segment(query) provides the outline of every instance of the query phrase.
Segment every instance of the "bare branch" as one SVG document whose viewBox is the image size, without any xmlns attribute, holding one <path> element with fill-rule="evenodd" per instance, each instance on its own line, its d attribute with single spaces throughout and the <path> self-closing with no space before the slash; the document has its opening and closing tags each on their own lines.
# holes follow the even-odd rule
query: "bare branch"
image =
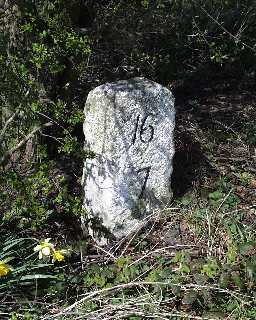
<svg viewBox="0 0 256 320">
<path fill-rule="evenodd" d="M 4 125 L 2 130 L 0 134 L 0 145 L 1 145 L 4 139 L 4 136 L 8 127 L 18 114 L 20 110 L 21 106 L 21 104 L 18 105 L 20 106 L 18 106 L 16 111 L 13 114 L 6 122 Z M 25 99 L 28 96 L 30 91 L 28 89 L 25 94 Z M 7 105 L 7 103 L 2 96 L 1 98 L 6 105 Z"/>
<path fill-rule="evenodd" d="M 18 150 L 30 139 L 39 131 L 46 127 L 52 126 L 53 124 L 52 122 L 48 122 L 40 126 L 35 127 L 29 134 L 25 136 L 23 140 L 22 140 L 15 146 L 11 149 L 4 153 L 3 157 L 0 160 L 0 164 L 2 164 L 10 158 L 12 154 L 13 154 Z"/>
<path fill-rule="evenodd" d="M 58 138 L 47 134 L 42 133 L 41 130 L 39 131 L 41 136 L 48 137 L 63 145 L 64 143 L 60 141 L 62 138 Z"/>
<path fill-rule="evenodd" d="M 6 122 L 4 125 L 4 126 L 0 134 L 0 145 L 3 142 L 5 133 L 7 129 L 9 124 L 13 121 L 19 112 L 19 110 L 16 110 L 13 114 Z"/>
</svg>

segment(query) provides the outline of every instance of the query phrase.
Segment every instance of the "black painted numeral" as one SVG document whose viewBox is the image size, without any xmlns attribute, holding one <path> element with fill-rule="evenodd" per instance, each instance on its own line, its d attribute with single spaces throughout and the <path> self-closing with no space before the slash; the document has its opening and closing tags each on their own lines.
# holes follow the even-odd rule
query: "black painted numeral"
<svg viewBox="0 0 256 320">
<path fill-rule="evenodd" d="M 144 181 L 142 187 L 139 197 L 140 200 L 143 197 L 147 182 L 149 177 L 149 172 L 150 174 L 151 167 L 149 166 L 150 167 L 145 167 L 138 170 L 137 173 L 143 172 L 144 171 L 146 172 Z"/>
<path fill-rule="evenodd" d="M 151 141 L 152 141 L 154 134 L 154 129 L 152 125 L 146 125 L 146 122 L 149 116 L 153 116 L 153 114 L 151 113 L 147 114 L 142 120 L 140 127 L 139 125 L 140 119 L 140 115 L 137 116 L 136 121 L 134 135 L 132 140 L 132 144 L 136 143 L 137 135 L 138 129 L 139 131 L 139 135 L 140 141 L 144 143 L 148 143 Z M 150 133 L 148 138 L 146 139 L 144 139 L 145 133 L 149 130 Z"/>
<path fill-rule="evenodd" d="M 154 114 L 150 113 L 149 114 L 145 116 L 142 120 L 140 125 L 140 120 L 141 116 L 137 114 L 136 120 L 134 134 L 132 140 L 132 144 L 136 144 L 135 143 L 137 139 L 137 136 L 139 136 L 140 141 L 144 143 L 148 143 L 153 140 L 154 134 L 154 127 L 151 125 L 147 125 L 146 123 L 148 119 L 150 116 L 154 116 Z M 145 176 L 139 197 L 140 200 L 144 195 L 145 190 L 149 176 L 151 168 L 150 166 L 139 169 L 136 174 L 142 173 L 140 172 L 145 172 Z M 147 137 L 146 139 L 145 136 L 146 132 L 147 134 L 148 132 Z"/>
<path fill-rule="evenodd" d="M 137 136 L 137 132 L 139 124 L 140 116 L 141 115 L 138 115 L 136 121 L 134 135 L 132 140 L 132 144 L 134 144 L 136 140 Z"/>
</svg>

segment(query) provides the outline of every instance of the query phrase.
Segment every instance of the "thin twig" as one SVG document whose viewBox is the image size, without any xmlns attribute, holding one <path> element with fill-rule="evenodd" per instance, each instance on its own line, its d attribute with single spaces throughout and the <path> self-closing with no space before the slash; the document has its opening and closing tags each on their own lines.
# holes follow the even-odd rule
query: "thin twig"
<svg viewBox="0 0 256 320">
<path fill-rule="evenodd" d="M 63 145 L 65 144 L 59 140 L 63 139 L 62 138 L 58 138 L 47 134 L 42 133 L 40 129 L 40 135 L 47 137 L 48 137 Z"/>
<path fill-rule="evenodd" d="M 217 214 L 223 205 L 230 195 L 234 189 L 232 187 L 226 196 L 225 196 L 219 206 L 215 212 L 215 216 Z"/>
<path fill-rule="evenodd" d="M 103 252 L 107 255 L 111 257 L 114 261 L 118 259 L 110 252 L 101 247 L 97 246 L 99 245 L 94 244 L 94 248 L 95 247 L 99 250 Z"/>
<path fill-rule="evenodd" d="M 197 247 L 197 245 L 191 245 L 175 244 L 177 245 L 172 245 L 161 248 L 154 250 L 151 251 L 147 253 L 138 259 L 127 266 L 128 267 L 130 267 L 135 264 L 149 256 L 151 256 L 153 254 L 157 253 L 170 249 L 178 250 L 186 248 Z M 172 254 L 175 255 L 175 253 Z"/>
<path fill-rule="evenodd" d="M 236 43 L 240 43 L 245 47 L 253 51 L 254 52 L 256 52 L 256 49 L 247 44 L 238 38 L 239 37 L 234 35 L 226 29 L 221 23 L 208 13 L 207 9 L 206 11 L 201 5 L 200 8 L 213 22 L 214 22 L 227 34 L 233 39 L 234 39 Z M 193 3 L 195 3 L 196 4 L 194 0 Z"/>
</svg>

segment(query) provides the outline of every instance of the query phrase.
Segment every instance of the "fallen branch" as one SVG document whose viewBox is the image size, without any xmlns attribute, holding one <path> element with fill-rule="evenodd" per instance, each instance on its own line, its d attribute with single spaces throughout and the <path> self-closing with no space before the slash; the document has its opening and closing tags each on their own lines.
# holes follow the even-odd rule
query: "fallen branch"
<svg viewBox="0 0 256 320">
<path fill-rule="evenodd" d="M 96 290 L 83 295 L 81 299 L 75 302 L 61 311 L 56 314 L 51 316 L 49 315 L 41 319 L 54 319 L 68 315 L 71 311 L 80 307 L 85 303 L 92 299 L 96 299 L 97 296 L 102 296 L 106 293 L 130 288 L 134 287 L 151 286 L 173 286 L 181 288 L 181 290 L 188 291 L 193 290 L 197 291 L 208 290 L 221 292 L 229 295 L 246 305 L 250 305 L 254 301 L 254 297 L 249 296 L 241 294 L 239 291 L 233 292 L 233 291 L 216 286 L 191 284 L 181 284 L 173 283 L 168 281 L 158 282 L 143 281 L 141 282 L 132 282 L 124 284 L 117 285 L 109 288 L 104 288 L 100 290 Z M 242 299 L 251 299 L 251 301 L 246 301 Z"/>
</svg>

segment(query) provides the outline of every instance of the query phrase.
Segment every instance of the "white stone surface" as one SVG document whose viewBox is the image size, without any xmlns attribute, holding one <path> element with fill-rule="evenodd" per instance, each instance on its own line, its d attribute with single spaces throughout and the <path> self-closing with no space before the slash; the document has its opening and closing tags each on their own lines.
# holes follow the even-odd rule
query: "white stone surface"
<svg viewBox="0 0 256 320">
<path fill-rule="evenodd" d="M 83 182 L 85 199 L 84 205 L 90 217 L 99 218 L 104 226 L 118 239 L 123 237 L 140 225 L 143 219 L 155 209 L 161 209 L 168 205 L 172 197 L 170 186 L 172 170 L 172 160 L 174 153 L 173 133 L 175 124 L 175 118 L 174 99 L 172 93 L 166 88 L 152 81 L 142 78 L 137 78 L 113 83 L 107 83 L 96 88 L 89 93 L 85 107 L 85 121 L 84 125 L 85 149 L 89 149 L 95 153 L 95 158 L 86 160 L 84 167 Z"/>
</svg>

